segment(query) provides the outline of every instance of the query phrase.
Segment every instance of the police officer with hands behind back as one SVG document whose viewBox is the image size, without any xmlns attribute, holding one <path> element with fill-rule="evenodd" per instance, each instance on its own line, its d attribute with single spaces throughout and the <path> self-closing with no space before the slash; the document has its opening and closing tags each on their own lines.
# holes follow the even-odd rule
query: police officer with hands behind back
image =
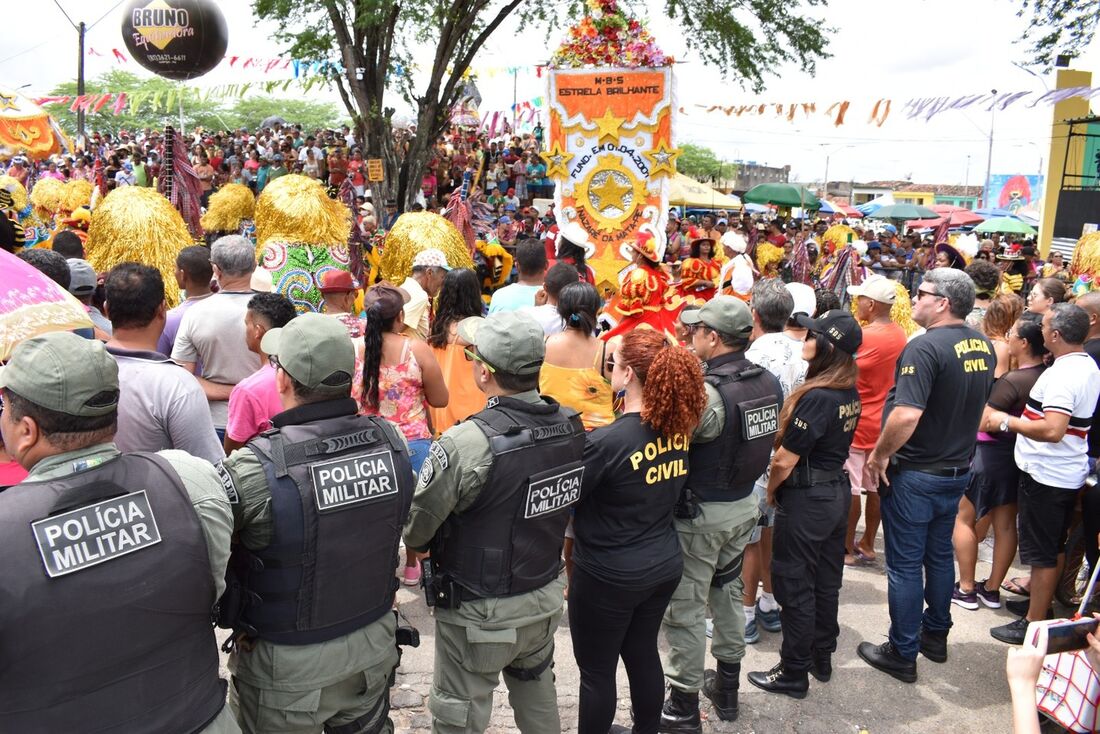
<svg viewBox="0 0 1100 734">
<path fill-rule="evenodd" d="M 839 636 L 838 605 L 843 573 L 848 513 L 852 491 L 844 468 L 861 411 L 861 403 L 855 386 L 858 371 L 854 356 L 862 341 L 862 329 L 851 314 L 840 309 L 829 311 L 816 320 L 798 313 L 796 323 L 810 330 L 801 354 L 808 363 L 807 381 L 789 396 L 783 409 L 767 486 L 769 504 L 778 505 L 772 571 L 776 597 L 780 604 L 783 633 L 780 662 L 769 671 L 748 673 L 749 682 L 766 691 L 804 699 L 808 690 L 808 672 L 823 683 L 831 678 L 831 656 Z"/>
<path fill-rule="evenodd" d="M 133 734 L 240 732 L 225 702 L 225 682 L 218 678 L 219 661 L 211 614 L 223 587 L 232 529 L 231 509 L 212 466 L 181 451 L 121 454 L 114 445 L 119 395 L 118 367 L 101 342 L 58 331 L 20 343 L 0 373 L 3 402 L 0 425 L 5 448 L 30 474 L 21 484 L 0 491 L 0 701 L 0 731 L 30 734 L 87 731 Z"/>
<path fill-rule="evenodd" d="M 493 693 L 503 671 L 518 728 L 526 734 L 561 732 L 552 667 L 555 632 L 562 614 L 565 583 L 561 571 L 561 550 L 570 507 L 581 498 L 585 434 L 578 414 L 537 393 L 539 374 L 544 355 L 544 332 L 537 322 L 517 312 L 501 312 L 484 319 L 475 316 L 459 323 L 459 337 L 473 345 L 467 349 L 476 385 L 488 396 L 487 408 L 448 430 L 433 444 L 421 471 L 405 535 L 406 544 L 416 551 L 431 549 L 423 577 L 428 603 L 435 606 L 436 630 L 434 677 L 429 703 L 435 732 L 484 732 L 489 723 Z"/>
<path fill-rule="evenodd" d="M 689 451 L 689 474 L 675 520 L 683 551 L 683 575 L 662 622 L 670 648 L 666 672 L 671 688 L 661 716 L 660 732 L 702 732 L 697 694 L 701 689 L 714 705 L 720 719 L 730 721 L 737 718 L 740 663 L 745 651 L 741 571 L 744 550 L 759 516 L 758 502 L 753 495 L 754 483 L 767 467 L 783 401 L 780 383 L 771 373 L 744 358 L 753 329 L 753 317 L 746 303 L 731 296 L 718 296 L 696 311 L 683 313 L 680 320 L 692 329 L 692 347 L 704 362 L 707 404 Z M 705 610 L 709 603 L 714 623 L 712 652 L 717 661 L 717 672 L 705 671 Z"/>
<path fill-rule="evenodd" d="M 398 661 L 396 616 L 391 609 L 398 584 L 395 573 L 401 528 L 407 516 L 414 480 L 404 439 L 392 424 L 378 417 L 360 416 L 350 393 L 355 354 L 344 325 L 323 315 L 307 313 L 264 335 L 261 347 L 276 367 L 276 385 L 284 410 L 271 420 L 274 426 L 228 457 L 218 468 L 231 503 L 240 545 L 234 548 L 230 568 L 239 583 L 222 598 L 223 626 L 233 626 L 237 638 L 228 665 L 234 677 L 230 700 L 244 732 L 280 733 L 373 734 L 390 731 L 388 688 Z"/>
</svg>

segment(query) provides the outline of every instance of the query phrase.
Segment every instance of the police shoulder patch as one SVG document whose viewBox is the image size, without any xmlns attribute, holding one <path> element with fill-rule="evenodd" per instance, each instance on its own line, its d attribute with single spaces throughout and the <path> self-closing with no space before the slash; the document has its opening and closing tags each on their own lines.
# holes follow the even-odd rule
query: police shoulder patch
<svg viewBox="0 0 1100 734">
<path fill-rule="evenodd" d="M 431 460 L 426 460 L 422 465 L 418 478 L 417 488 L 423 487 L 429 484 L 434 477 L 435 470 Z"/>
<path fill-rule="evenodd" d="M 438 464 L 441 471 L 445 471 L 449 466 L 449 458 L 445 449 L 440 445 L 438 441 L 433 441 L 429 449 L 429 453 L 430 457 L 435 459 Z M 426 465 L 431 462 L 425 462 Z"/>
<path fill-rule="evenodd" d="M 239 495 L 232 476 L 221 461 L 215 465 L 215 469 L 221 482 L 230 504 L 234 505 L 239 504 Z"/>
</svg>

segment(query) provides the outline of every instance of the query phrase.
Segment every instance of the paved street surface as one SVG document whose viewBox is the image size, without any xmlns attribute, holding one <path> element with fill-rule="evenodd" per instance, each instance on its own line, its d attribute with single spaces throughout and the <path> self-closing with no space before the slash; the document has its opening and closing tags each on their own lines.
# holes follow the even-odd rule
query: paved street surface
<svg viewBox="0 0 1100 734">
<path fill-rule="evenodd" d="M 803 734 L 928 732 L 1011 731 L 1011 713 L 1004 669 L 1007 646 L 989 637 L 988 628 L 1012 620 L 1007 610 L 968 611 L 952 605 L 954 625 L 950 637 L 948 662 L 940 665 L 919 657 L 917 684 L 904 684 L 867 666 L 855 653 L 859 641 L 883 642 L 888 628 L 887 589 L 880 535 L 876 567 L 846 568 L 841 598 L 839 648 L 833 659 L 834 673 L 830 683 L 819 683 L 811 678 L 809 696 L 801 701 L 760 691 L 744 680 L 747 671 L 768 669 L 778 661 L 780 635 L 761 631 L 760 643 L 750 646 L 742 667 L 739 719 L 735 722 L 721 722 L 702 696 L 705 733 Z M 392 712 L 396 732 L 429 732 L 431 719 L 426 706 L 433 670 L 434 626 L 421 591 L 402 587 L 396 598 L 401 617 L 421 631 L 420 649 L 405 649 L 395 688 L 391 691 Z M 564 616 L 557 637 L 555 668 L 563 731 L 576 731 L 579 674 L 573 659 L 567 620 Z M 517 731 L 503 683 L 497 690 L 489 733 L 498 734 Z M 630 727 L 629 697 L 625 672 L 620 665 L 617 723 Z M 980 547 L 979 580 L 988 573 L 989 548 Z M 708 668 L 714 668 L 713 658 L 708 657 Z M 661 650 L 668 650 L 661 636 Z M 1019 574 L 1015 567 L 1009 577 Z"/>
</svg>

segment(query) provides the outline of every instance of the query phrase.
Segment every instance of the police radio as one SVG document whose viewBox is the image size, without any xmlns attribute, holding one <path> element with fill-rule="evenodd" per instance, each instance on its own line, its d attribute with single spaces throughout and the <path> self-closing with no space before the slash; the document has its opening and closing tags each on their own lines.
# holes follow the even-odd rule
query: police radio
<svg viewBox="0 0 1100 734">
<path fill-rule="evenodd" d="M 701 509 L 693 493 L 689 488 L 685 488 L 680 495 L 679 499 L 674 508 L 674 517 L 678 519 L 683 519 L 688 520 L 697 518 L 701 513 Z"/>
</svg>

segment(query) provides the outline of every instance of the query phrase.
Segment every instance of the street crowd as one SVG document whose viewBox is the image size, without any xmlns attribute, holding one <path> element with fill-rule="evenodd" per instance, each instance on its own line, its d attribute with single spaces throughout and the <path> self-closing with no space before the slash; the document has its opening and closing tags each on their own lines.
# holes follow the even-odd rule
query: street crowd
<svg viewBox="0 0 1100 734">
<path fill-rule="evenodd" d="M 832 679 L 844 567 L 875 565 L 878 530 L 883 532 L 890 624 L 886 642 L 858 645 L 861 660 L 904 684 L 949 656 L 952 614 L 1007 606 L 1018 619 L 989 629 L 995 639 L 1018 646 L 1007 663 L 1018 731 L 1037 730 L 1033 692 L 1041 660 L 1028 626 L 1050 617 L 1070 526 L 1082 521 L 1089 568 L 1100 560 L 1093 423 L 1100 397 L 1100 293 L 1073 296 L 1061 255 L 1041 263 L 1034 242 L 984 241 L 970 258 L 944 240 L 858 224 L 844 243 L 827 238 L 830 223 L 715 213 L 670 215 L 666 233 L 637 238 L 617 296 L 598 290 L 583 240 L 533 204 L 549 194 L 538 131 L 497 143 L 453 133 L 440 145 L 422 186 L 423 208 L 437 211 L 466 176 L 484 189 L 498 243 L 514 252 L 515 273 L 489 295 L 477 271 L 454 267 L 440 249 L 420 249 L 404 282 L 362 284 L 335 268 L 322 275 L 320 313 L 302 313 L 258 275 L 255 243 L 235 234 L 179 251 L 173 283 L 149 265 L 129 261 L 97 275 L 77 238 L 60 237 L 18 255 L 82 301 L 95 328 L 37 336 L 21 344 L 0 371 L 0 485 L 1 594 L 0 729 L 7 731 L 152 731 L 373 733 L 391 730 L 388 693 L 403 645 L 416 643 L 392 611 L 399 584 L 422 588 L 435 617 L 435 662 L 429 706 L 436 732 L 485 731 L 501 674 L 522 732 L 561 732 L 553 669 L 554 633 L 566 613 L 580 675 L 579 732 L 615 732 L 616 664 L 626 665 L 634 732 L 701 732 L 700 693 L 723 721 L 737 720 L 741 679 L 767 692 L 804 699 Z M 274 178 L 294 171 L 338 186 L 348 176 L 366 203 L 362 155 L 349 129 L 308 134 L 295 128 L 196 136 L 193 160 L 207 195 L 222 183 L 242 182 L 258 193 Z M 93 137 L 97 150 L 31 176 L 83 177 L 102 169 L 108 187 L 152 184 L 163 141 L 149 132 Z M 763 633 L 783 635 L 779 660 L 768 670 L 741 671 L 742 658 Z M 227 630 L 231 682 L 220 681 L 212 617 Z M 359 227 L 390 229 L 399 215 L 388 201 L 383 213 L 364 206 Z M 994 561 L 988 578 L 975 578 L 978 545 L 991 531 Z M 636 273 L 653 273 L 660 290 L 633 293 Z M 1100 642 L 1089 636 L 1088 660 L 1100 666 Z M 1017 553 L 1029 576 L 1006 578 Z M 178 307 L 165 306 L 170 289 L 186 294 Z M 7 174 L 27 179 L 26 165 L 17 160 Z"/>
</svg>

